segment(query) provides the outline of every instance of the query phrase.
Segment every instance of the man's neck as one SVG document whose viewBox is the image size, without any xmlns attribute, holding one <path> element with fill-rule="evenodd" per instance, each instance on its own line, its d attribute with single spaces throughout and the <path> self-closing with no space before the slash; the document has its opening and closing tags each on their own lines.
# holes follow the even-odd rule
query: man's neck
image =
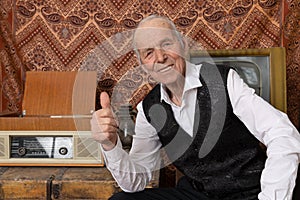
<svg viewBox="0 0 300 200">
<path fill-rule="evenodd" d="M 180 106 L 181 106 L 182 101 L 182 97 L 184 88 L 184 78 L 183 81 L 180 83 L 176 82 L 177 84 L 168 85 L 166 88 L 167 94 L 168 94 L 170 99 L 175 105 Z"/>
</svg>

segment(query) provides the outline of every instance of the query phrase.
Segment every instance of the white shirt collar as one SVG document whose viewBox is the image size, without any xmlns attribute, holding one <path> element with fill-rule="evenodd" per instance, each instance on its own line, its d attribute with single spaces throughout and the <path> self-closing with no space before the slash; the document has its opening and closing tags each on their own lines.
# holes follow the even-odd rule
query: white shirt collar
<svg viewBox="0 0 300 200">
<path fill-rule="evenodd" d="M 196 88 L 203 86 L 202 85 L 200 81 L 199 76 L 201 65 L 196 65 L 192 63 L 188 62 L 186 62 L 186 72 L 184 89 L 182 98 L 184 98 L 185 93 L 189 90 Z M 161 101 L 163 100 L 168 103 L 172 103 L 171 102 L 168 95 L 166 91 L 166 86 L 160 83 L 161 91 Z"/>
</svg>

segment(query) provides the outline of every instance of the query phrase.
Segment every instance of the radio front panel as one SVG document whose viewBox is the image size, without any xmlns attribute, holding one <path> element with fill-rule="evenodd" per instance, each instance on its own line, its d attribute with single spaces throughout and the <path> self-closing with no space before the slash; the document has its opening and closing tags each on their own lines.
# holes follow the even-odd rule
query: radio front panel
<svg viewBox="0 0 300 200">
<path fill-rule="evenodd" d="M 0 131 L 0 166 L 28 166 L 26 165 L 35 166 L 103 166 L 104 164 L 99 143 L 92 139 L 90 131 Z"/>
</svg>

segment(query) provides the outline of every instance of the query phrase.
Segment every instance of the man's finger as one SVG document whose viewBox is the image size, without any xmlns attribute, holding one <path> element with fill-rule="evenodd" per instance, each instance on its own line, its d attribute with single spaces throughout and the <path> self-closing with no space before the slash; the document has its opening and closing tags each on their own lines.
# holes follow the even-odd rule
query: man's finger
<svg viewBox="0 0 300 200">
<path fill-rule="evenodd" d="M 110 100 L 109 95 L 105 92 L 101 92 L 100 97 L 100 104 L 102 108 L 110 108 Z"/>
</svg>

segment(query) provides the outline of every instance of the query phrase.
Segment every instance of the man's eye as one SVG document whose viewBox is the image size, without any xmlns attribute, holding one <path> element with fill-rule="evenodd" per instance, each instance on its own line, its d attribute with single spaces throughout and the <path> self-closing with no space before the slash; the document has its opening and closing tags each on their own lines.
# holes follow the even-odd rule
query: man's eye
<svg viewBox="0 0 300 200">
<path fill-rule="evenodd" d="M 151 57 L 153 53 L 153 51 L 147 51 L 145 55 L 146 59 L 148 57 Z"/>
<path fill-rule="evenodd" d="M 173 42 L 166 42 L 162 44 L 162 48 L 165 49 L 166 49 L 170 48 L 173 44 Z"/>
</svg>

